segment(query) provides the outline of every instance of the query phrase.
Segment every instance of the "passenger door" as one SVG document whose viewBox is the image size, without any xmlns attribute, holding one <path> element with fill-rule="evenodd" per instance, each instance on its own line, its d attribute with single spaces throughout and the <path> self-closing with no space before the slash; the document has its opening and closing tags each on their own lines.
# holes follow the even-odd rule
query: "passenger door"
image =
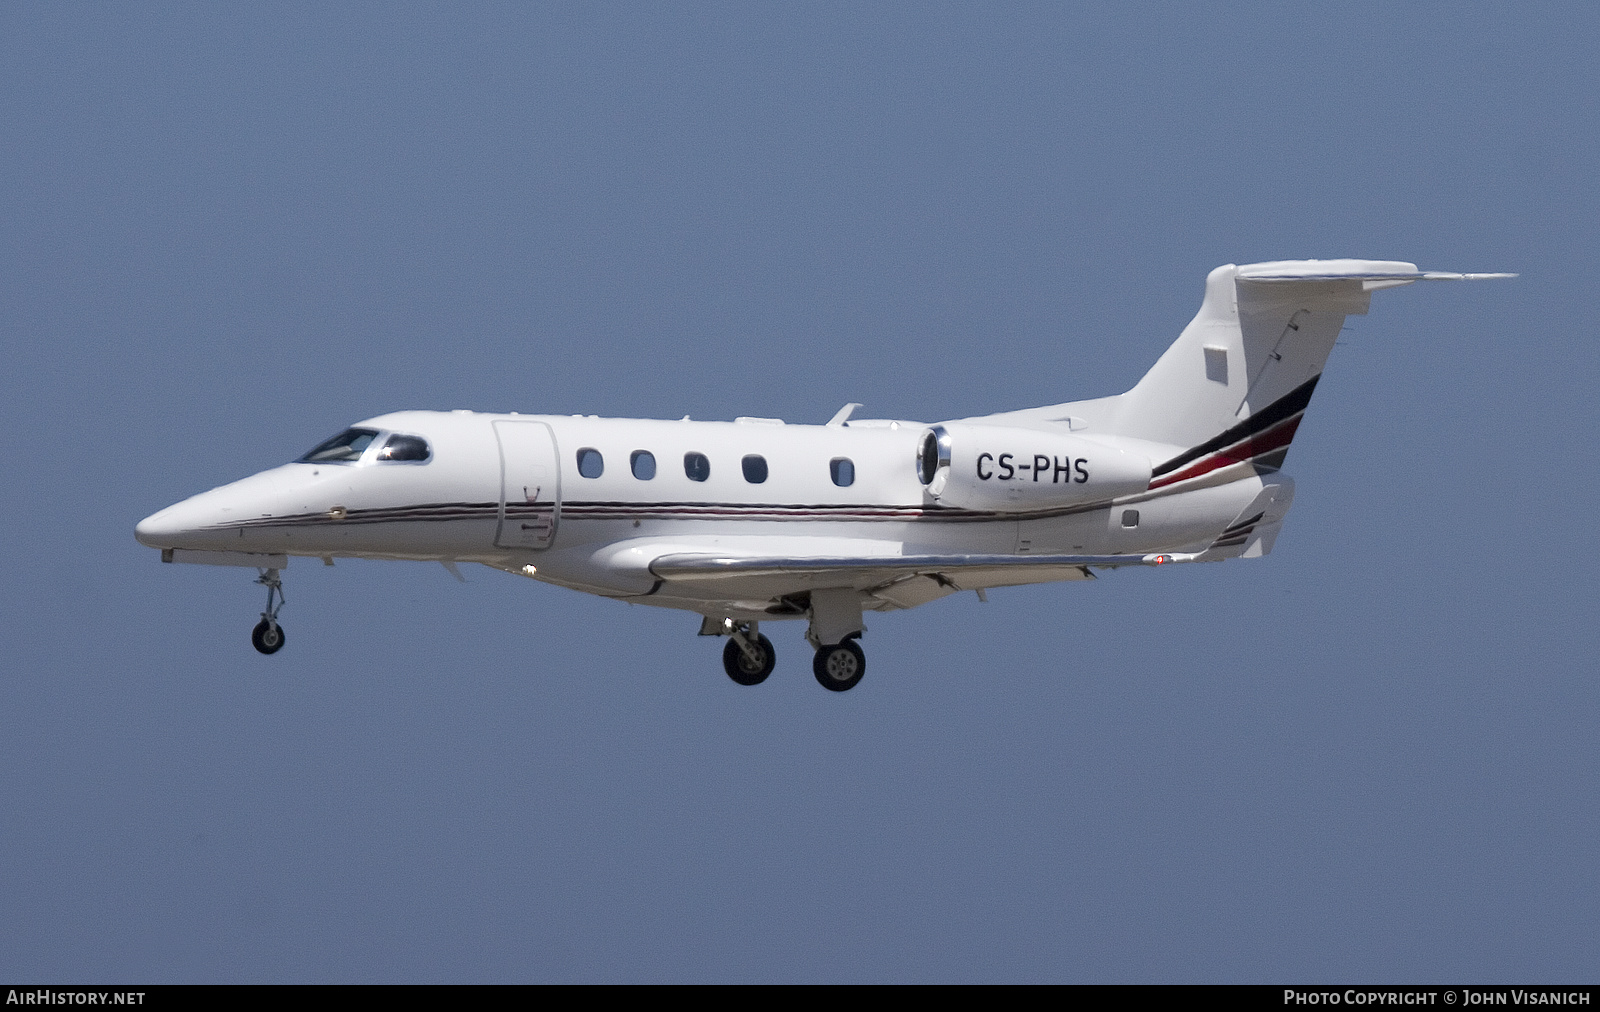
<svg viewBox="0 0 1600 1012">
<path fill-rule="evenodd" d="M 497 420 L 493 423 L 499 444 L 501 467 L 501 498 L 495 542 L 498 547 L 537 549 L 548 548 L 553 542 L 559 518 L 560 492 L 559 460 L 552 430 L 546 423 L 529 420 Z"/>
</svg>

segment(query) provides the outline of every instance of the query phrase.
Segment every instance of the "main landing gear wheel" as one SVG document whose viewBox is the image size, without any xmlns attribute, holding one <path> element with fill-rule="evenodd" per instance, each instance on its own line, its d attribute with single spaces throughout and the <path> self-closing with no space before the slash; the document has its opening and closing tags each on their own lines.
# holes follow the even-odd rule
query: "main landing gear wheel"
<svg viewBox="0 0 1600 1012">
<path fill-rule="evenodd" d="M 814 657 L 813 668 L 816 679 L 823 687 L 836 692 L 847 691 L 859 683 L 864 675 L 866 663 L 863 651 L 852 639 L 833 645 L 825 645 L 818 649 Z"/>
<path fill-rule="evenodd" d="M 253 629 L 251 639 L 256 650 L 263 654 L 270 655 L 281 649 L 285 641 L 285 637 L 282 627 L 264 617 Z"/>
<path fill-rule="evenodd" d="M 775 650 L 770 640 L 763 633 L 745 637 L 745 642 L 756 656 L 752 656 L 736 639 L 730 638 L 723 651 L 723 662 L 726 673 L 736 683 L 747 686 L 759 684 L 769 676 L 775 667 Z"/>
</svg>

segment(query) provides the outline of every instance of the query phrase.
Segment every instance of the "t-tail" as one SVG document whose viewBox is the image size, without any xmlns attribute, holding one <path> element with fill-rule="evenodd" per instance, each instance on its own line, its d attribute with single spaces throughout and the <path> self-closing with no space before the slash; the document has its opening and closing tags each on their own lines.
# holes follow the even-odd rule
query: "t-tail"
<svg viewBox="0 0 1600 1012">
<path fill-rule="evenodd" d="M 1196 317 L 1140 381 L 1127 393 L 1095 403 L 1105 431 L 1183 450 L 1153 462 L 1152 490 L 1197 479 L 1234 465 L 1249 463 L 1263 469 L 1280 468 L 1347 314 L 1366 314 L 1372 292 L 1424 280 L 1466 280 L 1512 277 L 1516 275 L 1421 272 L 1412 263 L 1345 259 L 1285 261 L 1218 267 L 1209 274 L 1203 303 Z"/>
</svg>

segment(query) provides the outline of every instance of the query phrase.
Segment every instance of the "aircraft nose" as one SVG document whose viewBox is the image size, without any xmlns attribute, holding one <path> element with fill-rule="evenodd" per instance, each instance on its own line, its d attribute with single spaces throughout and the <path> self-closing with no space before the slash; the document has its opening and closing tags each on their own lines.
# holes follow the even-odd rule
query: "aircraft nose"
<svg viewBox="0 0 1600 1012">
<path fill-rule="evenodd" d="M 193 518 L 185 516 L 184 503 L 178 503 L 143 519 L 135 527 L 135 539 L 147 547 L 160 548 L 181 547 L 186 535 L 192 533 L 197 524 L 192 523 Z"/>
<path fill-rule="evenodd" d="M 232 547 L 220 541 L 228 534 L 233 533 L 225 528 L 230 511 L 219 509 L 219 490 L 213 490 L 172 505 L 140 521 L 135 528 L 135 539 L 148 547 L 163 548 L 214 549 Z"/>
<path fill-rule="evenodd" d="M 162 547 L 162 538 L 172 533 L 171 525 L 165 521 L 168 510 L 162 510 L 138 522 L 135 528 L 135 537 L 138 542 L 148 547 Z"/>
<path fill-rule="evenodd" d="M 141 520 L 135 527 L 135 538 L 147 547 L 219 551 L 249 551 L 257 539 L 250 526 L 307 500 L 302 496 L 307 481 L 316 474 L 306 475 L 304 465 L 286 465 L 221 486 L 180 501 Z"/>
</svg>

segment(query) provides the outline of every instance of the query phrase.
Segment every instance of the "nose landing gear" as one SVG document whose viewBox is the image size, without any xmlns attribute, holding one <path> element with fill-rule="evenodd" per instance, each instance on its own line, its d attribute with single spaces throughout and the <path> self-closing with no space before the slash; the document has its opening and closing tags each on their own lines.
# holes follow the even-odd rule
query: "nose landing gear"
<svg viewBox="0 0 1600 1012">
<path fill-rule="evenodd" d="M 279 569 L 266 569 L 261 571 L 256 583 L 267 587 L 268 593 L 266 610 L 261 613 L 261 620 L 253 629 L 251 639 L 256 651 L 269 656 L 281 649 L 285 641 L 284 631 L 277 621 L 277 615 L 286 600 L 283 594 Z"/>
</svg>

